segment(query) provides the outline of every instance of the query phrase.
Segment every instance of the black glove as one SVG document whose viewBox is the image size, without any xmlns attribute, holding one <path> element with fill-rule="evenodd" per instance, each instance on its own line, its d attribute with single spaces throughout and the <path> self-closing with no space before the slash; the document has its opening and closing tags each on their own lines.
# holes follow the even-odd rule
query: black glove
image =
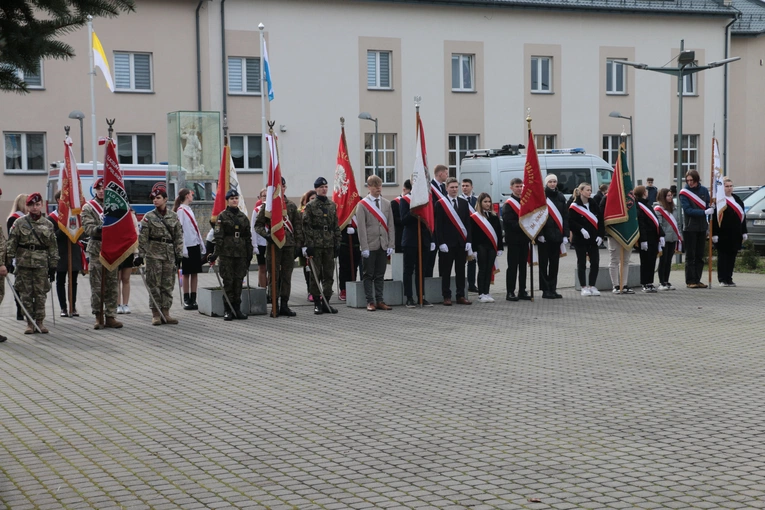
<svg viewBox="0 0 765 510">
<path fill-rule="evenodd" d="M 207 260 L 209 264 L 213 264 L 216 260 L 218 256 L 214 253 L 212 253 L 208 255 Z"/>
<path fill-rule="evenodd" d="M 97 236 L 101 236 L 102 234 L 102 226 L 98 226 L 100 227 L 97 227 L 96 234 Z"/>
<path fill-rule="evenodd" d="M 143 257 L 137 256 L 135 256 L 133 261 L 133 265 L 136 267 L 138 267 L 142 265 L 144 261 Z"/>
<path fill-rule="evenodd" d="M 176 256 L 175 263 L 178 268 L 181 268 L 181 264 L 182 264 L 183 257 L 177 257 Z"/>
<path fill-rule="evenodd" d="M 54 282 L 55 281 L 56 273 L 56 268 L 50 268 L 48 272 L 48 275 L 50 282 Z"/>
<path fill-rule="evenodd" d="M 314 248 L 309 246 L 309 247 L 306 248 L 306 253 L 308 257 L 313 257 L 314 255 Z"/>
</svg>

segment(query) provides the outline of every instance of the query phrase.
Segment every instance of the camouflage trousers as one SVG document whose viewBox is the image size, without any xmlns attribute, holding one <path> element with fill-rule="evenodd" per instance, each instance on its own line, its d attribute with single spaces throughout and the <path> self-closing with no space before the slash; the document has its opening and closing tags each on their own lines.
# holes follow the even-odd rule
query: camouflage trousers
<svg viewBox="0 0 765 510">
<path fill-rule="evenodd" d="M 16 275 L 15 288 L 24 306 L 30 314 L 36 320 L 41 320 L 45 318 L 45 309 L 47 294 L 51 288 L 47 268 L 30 268 L 18 267 L 15 272 Z"/>
<path fill-rule="evenodd" d="M 269 277 L 269 286 L 276 285 L 278 298 L 289 299 L 291 292 L 291 281 L 295 258 L 293 246 L 285 246 L 281 249 L 269 243 L 266 253 L 266 261 Z M 272 250 L 274 250 L 275 255 L 276 273 L 276 278 L 274 284 L 274 276 L 272 273 Z M 271 295 L 270 289 L 268 294 Z"/>
<path fill-rule="evenodd" d="M 6 278 L 7 277 L 4 276 L 0 277 L 0 304 L 1 304 L 4 298 L 5 292 L 5 284 Z"/>
<path fill-rule="evenodd" d="M 170 309 L 172 305 L 176 274 L 176 267 L 174 261 L 159 259 L 147 258 L 145 261 L 145 273 L 147 286 L 154 300 L 150 300 L 149 304 L 152 310 L 156 309 L 154 301 L 158 305 L 161 310 Z"/>
<path fill-rule="evenodd" d="M 312 269 L 315 268 L 316 274 L 311 276 L 309 285 L 310 293 L 314 296 L 319 296 L 320 292 L 316 282 L 316 277 L 320 281 L 322 287 L 321 291 L 327 300 L 329 301 L 333 293 L 335 263 L 334 258 L 334 248 L 314 248 L 313 265 Z"/>
<path fill-rule="evenodd" d="M 243 281 L 249 269 L 249 261 L 244 257 L 232 257 L 220 256 L 220 262 L 219 271 L 223 284 L 224 290 L 235 310 L 239 310 L 243 285 Z"/>
<path fill-rule="evenodd" d="M 101 263 L 97 256 L 91 255 L 89 270 L 91 291 L 91 308 L 94 315 L 101 312 L 101 291 L 102 269 L 105 275 L 104 288 L 104 311 L 106 317 L 116 317 L 117 306 L 118 302 L 118 269 L 111 271 L 106 270 Z"/>
</svg>

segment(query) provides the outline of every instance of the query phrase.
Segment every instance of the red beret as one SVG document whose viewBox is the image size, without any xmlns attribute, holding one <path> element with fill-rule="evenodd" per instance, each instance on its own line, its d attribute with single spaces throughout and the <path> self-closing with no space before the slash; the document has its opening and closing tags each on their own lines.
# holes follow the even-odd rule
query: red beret
<svg viewBox="0 0 765 510">
<path fill-rule="evenodd" d="M 104 179 L 102 178 L 97 178 L 93 185 L 93 189 L 98 189 L 99 187 L 103 187 L 104 181 Z"/>
<path fill-rule="evenodd" d="M 40 193 L 36 192 L 34 192 L 28 196 L 26 201 L 26 205 L 30 205 L 38 202 L 42 202 L 42 197 Z"/>
</svg>

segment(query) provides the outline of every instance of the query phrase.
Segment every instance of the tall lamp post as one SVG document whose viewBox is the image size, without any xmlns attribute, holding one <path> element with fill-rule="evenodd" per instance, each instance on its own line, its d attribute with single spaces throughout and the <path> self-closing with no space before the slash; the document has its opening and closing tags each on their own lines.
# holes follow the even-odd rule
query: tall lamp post
<svg viewBox="0 0 765 510">
<path fill-rule="evenodd" d="M 378 131 L 378 119 L 373 117 L 367 112 L 361 112 L 358 116 L 359 119 L 373 121 L 375 126 L 374 151 L 374 159 L 375 175 L 379 176 L 378 157 L 379 146 Z"/>
<path fill-rule="evenodd" d="M 79 121 L 80 129 L 80 137 L 81 153 L 80 162 L 84 163 L 84 147 L 83 124 L 83 119 L 85 118 L 85 114 L 78 110 L 73 110 L 67 117 L 71 119 L 76 119 Z"/>
<path fill-rule="evenodd" d="M 630 128 L 630 176 L 634 186 L 635 182 L 635 177 L 634 155 L 635 151 L 634 146 L 634 136 L 632 120 L 634 118 L 631 116 L 624 116 L 619 113 L 621 112 L 613 111 L 609 115 L 610 117 L 615 118 L 628 119 Z"/>
</svg>

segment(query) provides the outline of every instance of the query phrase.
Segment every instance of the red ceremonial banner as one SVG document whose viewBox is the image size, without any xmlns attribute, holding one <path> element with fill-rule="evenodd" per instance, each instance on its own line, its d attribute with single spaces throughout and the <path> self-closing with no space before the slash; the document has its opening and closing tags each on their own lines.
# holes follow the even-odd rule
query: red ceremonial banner
<svg viewBox="0 0 765 510">
<path fill-rule="evenodd" d="M 540 167 L 532 131 L 529 128 L 529 137 L 524 174 L 524 186 L 520 202 L 519 224 L 528 237 L 533 241 L 546 223 L 548 216 L 548 209 Z"/>
<path fill-rule="evenodd" d="M 285 225 L 286 211 L 286 203 L 284 203 L 281 172 L 276 144 L 276 136 L 270 135 L 266 135 L 267 142 L 270 150 L 270 158 L 267 185 L 266 211 L 265 215 L 270 218 L 270 232 L 272 240 L 279 248 L 282 248 L 286 239 Z"/>
<path fill-rule="evenodd" d="M 416 145 L 415 164 L 412 179 L 412 193 L 411 191 L 412 202 L 411 213 L 422 219 L 431 233 L 434 232 L 434 212 L 433 201 L 431 198 L 431 188 L 430 177 L 427 166 L 427 154 L 424 131 L 419 111 L 417 111 L 416 118 Z"/>
<path fill-rule="evenodd" d="M 337 162 L 336 166 L 332 199 L 336 205 L 339 228 L 342 230 L 350 223 L 356 211 L 356 207 L 360 200 L 355 178 L 349 159 L 345 134 L 344 127 L 341 127 L 341 132 L 337 157 Z"/>
<path fill-rule="evenodd" d="M 138 242 L 136 228 L 131 215 L 129 203 L 115 149 L 116 145 L 112 139 L 107 139 L 106 144 L 106 151 L 104 167 L 104 204 L 102 238 L 100 260 L 104 267 L 111 271 L 115 270 L 128 256 L 134 252 Z"/>
<path fill-rule="evenodd" d="M 77 241 L 83 232 L 81 225 L 80 213 L 85 201 L 82 191 L 82 187 L 80 178 L 72 148 L 72 140 L 68 136 L 64 142 L 65 156 L 64 160 L 65 164 L 62 170 L 62 176 L 61 195 L 58 204 L 58 226 L 69 238 L 74 243 Z"/>
<path fill-rule="evenodd" d="M 219 213 L 226 209 L 227 204 L 225 196 L 230 188 L 230 147 L 226 144 L 223 148 L 222 157 L 217 189 L 215 197 L 210 221 L 214 224 L 217 220 L 217 217 Z"/>
</svg>

